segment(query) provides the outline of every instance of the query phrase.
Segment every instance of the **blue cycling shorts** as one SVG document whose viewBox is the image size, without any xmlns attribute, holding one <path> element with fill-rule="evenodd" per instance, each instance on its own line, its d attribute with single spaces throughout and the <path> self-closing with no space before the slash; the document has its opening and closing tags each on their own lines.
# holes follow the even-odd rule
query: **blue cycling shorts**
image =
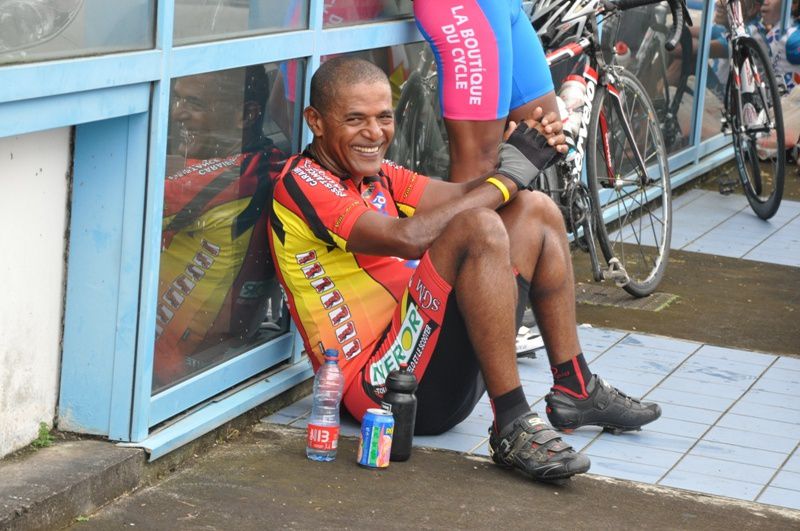
<svg viewBox="0 0 800 531">
<path fill-rule="evenodd" d="M 506 117 L 510 111 L 553 90 L 554 86 L 540 41 L 531 24 L 521 9 L 521 0 L 414 0 L 414 12 L 419 29 L 434 51 L 439 73 L 439 94 L 444 117 L 453 120 L 494 120 Z"/>
</svg>

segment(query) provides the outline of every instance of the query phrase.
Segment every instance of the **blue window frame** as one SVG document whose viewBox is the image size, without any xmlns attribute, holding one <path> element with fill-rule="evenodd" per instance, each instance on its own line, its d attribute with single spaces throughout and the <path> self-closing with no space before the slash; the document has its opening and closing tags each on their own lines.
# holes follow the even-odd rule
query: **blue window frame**
<svg viewBox="0 0 800 531">
<path fill-rule="evenodd" d="M 0 66 L 0 137 L 66 126 L 75 126 L 71 233 L 66 304 L 59 422 L 63 428 L 145 446 L 155 458 L 311 376 L 310 367 L 301 355 L 301 345 L 295 330 L 153 395 L 154 346 L 171 83 L 179 77 L 302 58 L 305 70 L 304 96 L 308 91 L 308 80 L 324 56 L 422 41 L 411 18 L 391 18 L 345 27 L 325 26 L 323 0 L 309 0 L 308 23 L 289 30 L 214 41 L 174 46 L 175 1 L 156 2 L 154 48 L 105 55 Z M 669 157 L 675 185 L 694 177 L 733 154 L 721 135 L 699 142 L 704 98 L 699 90 L 693 108 L 691 144 Z M 712 13 L 705 8 L 694 86 L 705 86 Z"/>
</svg>

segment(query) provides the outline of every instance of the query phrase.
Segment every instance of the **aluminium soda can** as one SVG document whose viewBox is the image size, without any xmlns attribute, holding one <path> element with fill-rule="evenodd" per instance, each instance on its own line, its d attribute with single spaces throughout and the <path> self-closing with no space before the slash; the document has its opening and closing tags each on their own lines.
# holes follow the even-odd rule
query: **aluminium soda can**
<svg viewBox="0 0 800 531">
<path fill-rule="evenodd" d="M 357 459 L 359 465 L 369 468 L 384 468 L 389 466 L 392 440 L 394 429 L 394 419 L 391 412 L 378 408 L 369 408 L 365 414 L 362 421 Z"/>
</svg>

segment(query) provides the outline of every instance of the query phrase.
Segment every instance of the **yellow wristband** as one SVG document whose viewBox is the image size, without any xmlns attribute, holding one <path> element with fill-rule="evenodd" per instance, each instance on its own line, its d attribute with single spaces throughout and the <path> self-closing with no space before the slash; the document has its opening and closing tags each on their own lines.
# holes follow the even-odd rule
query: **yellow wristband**
<svg viewBox="0 0 800 531">
<path fill-rule="evenodd" d="M 510 198 L 510 193 L 508 189 L 501 181 L 494 177 L 489 177 L 491 178 L 487 178 L 485 182 L 489 183 L 493 185 L 500 190 L 503 196 L 504 203 L 508 202 Z"/>
</svg>

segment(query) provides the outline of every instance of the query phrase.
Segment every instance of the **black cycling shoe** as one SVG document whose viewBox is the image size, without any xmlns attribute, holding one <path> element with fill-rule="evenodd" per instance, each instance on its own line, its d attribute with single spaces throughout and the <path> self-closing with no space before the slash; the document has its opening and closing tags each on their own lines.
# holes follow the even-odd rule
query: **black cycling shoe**
<svg viewBox="0 0 800 531">
<path fill-rule="evenodd" d="M 489 428 L 490 437 L 489 444 L 490 455 L 495 463 L 506 468 L 516 468 L 535 480 L 546 481 L 562 480 L 577 474 L 586 472 L 590 466 L 590 459 L 585 455 L 575 452 L 571 446 L 563 441 L 555 430 L 535 413 L 531 412 L 519 417 L 500 434 L 496 433 L 494 427 Z"/>
<path fill-rule="evenodd" d="M 631 398 L 607 383 L 594 374 L 587 385 L 588 399 L 577 399 L 553 389 L 545 398 L 547 405 L 546 411 L 549 419 L 553 426 L 562 431 L 568 432 L 576 428 L 587 425 L 600 426 L 616 435 L 625 431 L 640 430 L 642 426 L 659 418 L 661 414 L 660 405 L 653 403 L 643 403 L 639 399 Z"/>
</svg>

